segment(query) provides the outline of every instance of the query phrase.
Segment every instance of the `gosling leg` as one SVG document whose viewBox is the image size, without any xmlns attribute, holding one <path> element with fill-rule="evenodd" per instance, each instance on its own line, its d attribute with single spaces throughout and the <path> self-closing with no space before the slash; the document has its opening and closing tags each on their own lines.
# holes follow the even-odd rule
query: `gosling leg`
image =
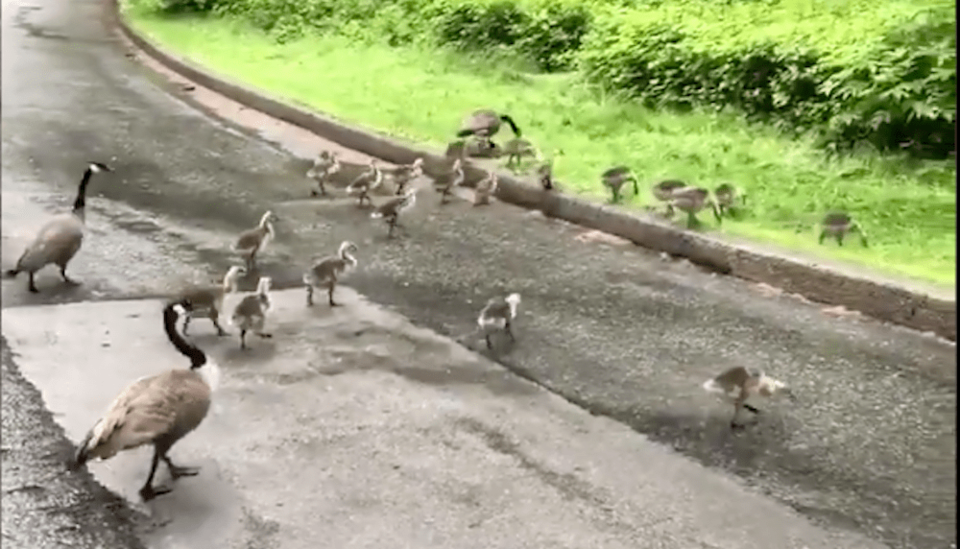
<svg viewBox="0 0 960 549">
<path fill-rule="evenodd" d="M 307 307 L 313 306 L 313 298 L 314 290 L 312 285 L 308 284 L 306 287 L 306 303 Z"/>
<path fill-rule="evenodd" d="M 328 285 L 328 294 L 329 306 L 335 307 L 340 305 L 334 301 L 334 291 L 336 284 L 336 280 L 331 280 Z"/>
</svg>

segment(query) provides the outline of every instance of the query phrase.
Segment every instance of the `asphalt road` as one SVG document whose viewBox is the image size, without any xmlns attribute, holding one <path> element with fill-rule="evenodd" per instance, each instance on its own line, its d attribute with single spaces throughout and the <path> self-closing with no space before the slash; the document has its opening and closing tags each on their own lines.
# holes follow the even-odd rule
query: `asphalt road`
<svg viewBox="0 0 960 549">
<path fill-rule="evenodd" d="M 91 184 L 89 239 L 71 270 L 85 284 L 75 289 L 61 287 L 54 269 L 38 277 L 40 296 L 26 294 L 24 280 L 3 280 L 3 307 L 155 297 L 180 282 L 219 276 L 233 258 L 225 251 L 233 233 L 253 225 L 268 207 L 281 214 L 277 244 L 266 253 L 262 270 L 284 288 L 294 284 L 309 257 L 332 252 L 343 238 L 359 244 L 361 266 L 346 285 L 420 325 L 481 348 L 472 333 L 476 313 L 489 296 L 513 290 L 523 295 L 516 345 L 490 356 L 508 368 L 596 414 L 612 417 L 632 429 L 619 431 L 605 423 L 603 436 L 579 438 L 575 429 L 554 431 L 569 438 L 570 454 L 612 448 L 602 474 L 631 473 L 656 485 L 658 469 L 703 464 L 722 477 L 733 473 L 754 491 L 795 509 L 830 532 L 852 529 L 895 548 L 955 548 L 956 354 L 952 344 L 864 319 L 827 314 L 822 308 L 739 281 L 722 277 L 502 204 L 476 210 L 463 200 L 441 207 L 428 189 L 407 221 L 409 236 L 387 243 L 384 228 L 345 199 L 310 200 L 303 157 L 321 145 L 298 132 L 243 111 L 200 90 L 185 93 L 130 59 L 104 24 L 101 1 L 3 1 L 3 269 L 8 268 L 45 215 L 68 206 L 86 161 L 106 161 L 118 171 Z M 42 403 L 5 354 L 3 388 L 4 439 L 39 418 L 46 434 L 32 438 L 39 454 L 3 452 L 4 490 L 37 483 L 30 478 L 62 477 L 74 493 L 90 493 L 82 513 L 112 535 L 156 519 L 156 508 L 130 520 L 103 503 L 111 497 L 92 488 L 89 477 L 65 475 L 53 461 L 38 461 L 43 447 L 64 448 L 51 419 L 34 412 Z M 800 405 L 770 404 L 757 425 L 736 435 L 728 431 L 729 412 L 699 390 L 703 380 L 732 365 L 760 367 L 797 387 Z M 24 373 L 60 415 L 53 418 L 73 439 L 102 407 L 107 389 L 42 367 L 54 356 L 64 365 L 68 355 L 41 354 L 42 332 L 16 324 L 25 353 Z M 270 451 L 247 448 L 234 460 L 218 456 L 215 467 L 230 473 L 259 465 L 257 483 L 223 474 L 222 491 L 250 490 L 248 496 L 297 499 L 290 484 L 271 483 Z M 270 531 L 296 529 L 302 508 L 268 519 L 241 506 L 229 509 L 249 523 L 244 539 L 263 539 L 252 546 L 270 546 Z M 38 490 L 21 490 L 22 506 L 3 504 L 5 536 L 35 513 L 51 513 Z M 251 389 L 239 374 L 232 395 L 250 394 L 272 404 L 289 378 L 264 376 Z M 120 492 L 143 473 L 129 460 L 117 472 L 100 468 L 96 478 Z M 437 396 L 405 385 L 405 397 L 373 403 L 388 411 Z M 709 546 L 695 517 L 705 503 L 691 503 L 680 532 Z M 563 518 L 578 513 L 533 489 L 516 488 Z M 406 501 L 391 501 L 390 510 L 432 500 L 407 480 Z M 711 493 L 710 476 L 698 468 L 683 491 Z M 450 352 L 402 355 L 440 370 Z M 108 317 L 113 303 L 101 309 L 63 309 L 66 318 Z M 678 454 L 650 458 L 650 447 L 630 448 L 644 439 L 638 432 Z M 372 488 L 351 500 L 350 510 L 362 508 L 386 497 Z M 550 447 L 527 426 L 511 432 L 544 452 Z M 630 547 L 628 529 L 646 523 L 642 511 L 624 526 L 609 526 Z M 48 326 L 49 309 L 29 307 L 19 317 Z M 324 460 L 325 449 L 306 446 L 297 466 Z M 348 393 L 376 392 L 377 383 L 354 380 L 341 388 Z M 539 527 L 558 526 L 527 508 L 515 512 Z M 204 109 L 230 115 L 260 131 L 212 118 Z M 415 446 L 387 442 L 390 456 L 408 456 Z M 422 433 L 436 427 L 408 410 L 404 413 Z M 497 394 L 515 412 L 527 396 Z M 471 418 L 460 431 L 481 432 L 485 416 Z M 63 323 L 61 339 L 80 345 L 70 323 Z M 277 430 L 277 424 L 264 419 L 249 435 Z M 433 376 L 407 376 L 413 386 L 430 384 Z M 492 483 L 490 471 L 476 474 L 476 486 Z M 310 404 L 306 394 L 290 400 L 298 410 Z M 228 342 L 220 341 L 216 351 L 232 361 Z M 618 547 L 595 537 L 581 546 Z M 92 355 L 77 362 L 107 371 Z M 367 363 L 369 350 L 357 351 L 352 363 Z M 397 382 L 374 377 L 390 394 Z M 388 422 L 375 425 L 378 433 L 400 428 Z M 157 545 L 155 523 L 144 538 Z M 730 537 L 711 546 L 739 547 Z M 484 506 L 506 505 L 486 494 Z M 778 506 L 760 514 L 773 517 L 784 513 Z M 348 462 L 348 452 L 331 459 L 331 464 Z M 96 395 L 81 402 L 78 388 Z M 122 386 L 140 373 L 110 382 Z M 383 474 L 371 464 L 365 474 Z"/>
</svg>

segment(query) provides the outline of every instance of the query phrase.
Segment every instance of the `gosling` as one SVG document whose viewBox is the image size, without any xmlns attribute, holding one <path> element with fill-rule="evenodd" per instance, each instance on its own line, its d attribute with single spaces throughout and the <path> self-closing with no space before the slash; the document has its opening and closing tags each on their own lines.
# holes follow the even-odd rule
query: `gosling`
<svg viewBox="0 0 960 549">
<path fill-rule="evenodd" d="M 369 205 L 372 205 L 372 201 L 369 195 L 370 192 L 377 188 L 382 184 L 384 177 L 383 172 L 379 167 L 376 159 L 371 159 L 369 163 L 369 168 L 352 181 L 346 188 L 347 193 L 358 197 L 358 207 L 362 207 L 365 199 Z"/>
<path fill-rule="evenodd" d="M 314 289 L 326 285 L 328 292 L 328 300 L 331 307 L 340 306 L 334 300 L 334 290 L 340 278 L 357 266 L 357 260 L 351 252 L 355 253 L 359 250 L 356 245 L 349 241 L 343 241 L 340 246 L 336 255 L 323 258 L 316 262 L 311 267 L 303 276 L 303 281 L 306 286 L 306 303 L 308 307 L 313 306 L 313 299 Z"/>
<path fill-rule="evenodd" d="M 197 287 L 184 289 L 175 296 L 169 303 L 188 301 L 192 306 L 186 313 L 182 330 L 184 336 L 188 336 L 188 327 L 192 318 L 209 318 L 216 329 L 218 336 L 228 335 L 219 323 L 220 314 L 224 311 L 223 305 L 226 294 L 237 292 L 238 278 L 246 275 L 246 270 L 240 266 L 231 266 L 225 275 L 221 286 Z"/>
<path fill-rule="evenodd" d="M 731 429 L 736 429 L 744 426 L 737 422 L 741 409 L 745 408 L 756 415 L 760 413 L 759 409 L 746 402 L 752 397 L 758 396 L 766 398 L 772 397 L 778 394 L 785 394 L 792 402 L 797 400 L 792 391 L 785 383 L 772 378 L 757 370 L 749 370 L 744 367 L 740 366 L 728 369 L 715 377 L 703 383 L 702 387 L 708 392 L 719 395 L 725 400 L 731 402 L 734 407 L 734 413 L 730 425 Z"/>
<path fill-rule="evenodd" d="M 209 411 L 212 391 L 216 389 L 219 372 L 217 365 L 200 349 L 184 340 L 176 330 L 176 321 L 190 306 L 189 302 L 167 304 L 163 312 L 164 326 L 167 337 L 177 350 L 190 360 L 190 369 L 172 369 L 154 376 L 142 378 L 130 385 L 117 396 L 105 413 L 88 432 L 76 451 L 74 462 L 77 468 L 92 459 L 108 460 L 119 452 L 136 448 L 151 443 L 154 448 L 149 474 L 139 493 L 144 502 L 169 492 L 171 488 L 153 486 L 153 481 L 160 459 L 165 462 L 173 479 L 197 475 L 200 468 L 175 465 L 167 454 L 173 445 L 200 425 Z"/>
<path fill-rule="evenodd" d="M 318 189 L 311 190 L 311 196 L 328 196 L 325 185 L 331 176 L 340 171 L 341 166 L 337 153 L 330 151 L 322 151 L 306 174 L 306 177 L 313 179 L 317 183 Z"/>
<path fill-rule="evenodd" d="M 619 203 L 621 199 L 621 190 L 624 184 L 631 181 L 633 185 L 634 196 L 639 193 L 638 180 L 629 167 L 620 165 L 609 169 L 601 175 L 602 184 L 611 191 L 611 203 Z"/>
<path fill-rule="evenodd" d="M 66 268 L 82 246 L 85 230 L 85 203 L 87 188 L 94 173 L 111 172 L 111 168 L 99 162 L 90 162 L 83 174 L 71 212 L 55 216 L 42 227 L 32 242 L 24 251 L 18 260 L 15 268 L 6 271 L 6 276 L 12 278 L 23 272 L 28 273 L 28 290 L 32 293 L 39 293 L 35 283 L 35 274 L 44 267 L 51 264 L 57 265 L 64 283 L 77 286 L 80 282 L 67 276 Z"/>
<path fill-rule="evenodd" d="M 818 243 L 822 245 L 826 237 L 831 236 L 837 241 L 838 246 L 842 246 L 844 238 L 848 233 L 858 233 L 862 247 L 868 247 L 867 237 L 861 226 L 846 212 L 838 211 L 827 213 L 821 224 L 821 232 L 819 236 Z"/>
<path fill-rule="evenodd" d="M 241 233 L 233 245 L 233 250 L 241 254 L 245 260 L 247 271 L 253 271 L 257 269 L 257 258 L 275 238 L 275 233 L 273 222 L 280 220 L 272 211 L 267 211 L 262 217 L 258 226 L 252 229 L 247 230 Z"/>
<path fill-rule="evenodd" d="M 714 193 L 719 211 L 722 216 L 737 217 L 741 207 L 746 207 L 746 195 L 740 190 L 730 183 L 722 183 L 715 188 Z"/>
<path fill-rule="evenodd" d="M 399 221 L 399 217 L 401 213 L 413 207 L 416 202 L 417 189 L 410 189 L 402 196 L 390 199 L 375 209 L 371 214 L 371 218 L 382 218 L 388 223 L 388 239 L 393 237 L 394 230 L 397 226 L 403 228 Z"/>
<path fill-rule="evenodd" d="M 441 204 L 445 204 L 453 189 L 457 186 L 462 184 L 465 178 L 464 170 L 462 168 L 462 162 L 460 158 L 454 158 L 452 165 L 451 170 L 434 178 L 434 187 L 441 195 Z"/>
<path fill-rule="evenodd" d="M 267 315 L 272 306 L 269 294 L 271 283 L 271 277 L 261 277 L 259 281 L 255 292 L 244 297 L 235 307 L 230 323 L 240 329 L 240 349 L 247 349 L 245 338 L 248 331 L 252 331 L 261 338 L 272 338 L 272 334 L 264 331 Z"/>
<path fill-rule="evenodd" d="M 715 201 L 710 196 L 709 190 L 699 187 L 690 186 L 673 190 L 671 194 L 671 200 L 668 204 L 668 208 L 667 213 L 668 217 L 673 217 L 675 207 L 688 215 L 687 228 L 692 228 L 702 225 L 695 214 L 710 205 L 717 223 L 722 224 L 722 218 Z"/>
<path fill-rule="evenodd" d="M 493 171 L 487 171 L 486 177 L 478 182 L 475 191 L 473 206 L 489 205 L 491 197 L 496 191 L 498 187 L 498 175 Z"/>
<path fill-rule="evenodd" d="M 417 158 L 412 164 L 399 166 L 391 170 L 387 170 L 395 186 L 395 194 L 398 196 L 405 194 L 408 184 L 423 175 L 423 158 Z"/>
<path fill-rule="evenodd" d="M 491 333 L 496 330 L 503 330 L 513 343 L 515 339 L 512 329 L 512 321 L 516 318 L 518 306 L 521 300 L 519 293 L 512 293 L 504 298 L 491 298 L 478 317 L 477 322 L 480 330 L 484 335 L 487 348 L 492 350 Z"/>
</svg>

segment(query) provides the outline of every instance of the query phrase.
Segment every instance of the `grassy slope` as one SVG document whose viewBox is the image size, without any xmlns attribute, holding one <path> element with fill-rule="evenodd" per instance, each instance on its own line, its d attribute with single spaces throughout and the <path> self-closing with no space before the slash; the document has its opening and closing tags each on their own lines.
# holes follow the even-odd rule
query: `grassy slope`
<svg viewBox="0 0 960 549">
<path fill-rule="evenodd" d="M 789 140 L 764 127 L 749 125 L 733 115 L 660 113 L 597 98 L 569 76 L 534 76 L 511 70 L 490 69 L 436 52 L 352 45 L 339 38 L 311 37 L 283 45 L 262 34 L 233 21 L 188 19 L 167 20 L 135 9 L 131 14 L 135 25 L 163 44 L 225 74 L 357 124 L 440 147 L 450 139 L 464 112 L 487 105 L 511 113 L 544 151 L 564 150 L 557 164 L 558 177 L 577 192 L 601 197 L 597 174 L 613 164 L 629 163 L 644 183 L 671 176 L 708 184 L 731 180 L 749 191 L 751 218 L 725 223 L 722 231 L 770 241 L 786 247 L 869 265 L 887 273 L 951 285 L 955 283 L 955 165 L 927 163 L 908 167 L 905 162 L 867 155 L 830 163 L 807 140 Z M 871 248 L 817 246 L 814 224 L 827 208 L 846 208 L 856 214 L 870 235 Z M 646 192 L 634 202 L 650 203 Z"/>
</svg>

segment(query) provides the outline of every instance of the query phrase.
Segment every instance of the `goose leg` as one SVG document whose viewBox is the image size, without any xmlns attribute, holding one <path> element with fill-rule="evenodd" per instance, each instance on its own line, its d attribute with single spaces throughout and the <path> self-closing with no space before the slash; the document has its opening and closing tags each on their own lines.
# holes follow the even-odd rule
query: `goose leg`
<svg viewBox="0 0 960 549">
<path fill-rule="evenodd" d="M 491 339 L 489 333 L 485 335 L 485 339 L 487 348 L 491 350 L 493 349 L 493 347 Z"/>
<path fill-rule="evenodd" d="M 514 335 L 512 331 L 511 323 L 508 321 L 506 321 L 505 326 L 505 330 L 506 334 L 510 337 L 511 341 L 514 342 L 516 341 Z"/>
<path fill-rule="evenodd" d="M 165 454 L 160 456 L 167 466 L 173 479 L 177 479 L 186 476 L 195 476 L 199 473 L 200 467 L 195 467 L 179 466 L 175 465 L 167 455 Z"/>
<path fill-rule="evenodd" d="M 40 293 L 35 284 L 35 274 L 31 271 L 28 275 L 28 290 L 32 293 Z"/>
<path fill-rule="evenodd" d="M 306 295 L 306 305 L 309 307 L 313 306 L 313 298 L 314 290 L 312 285 L 308 284 L 306 287 L 307 292 Z"/>
<path fill-rule="evenodd" d="M 213 324 L 217 331 L 217 335 L 222 337 L 228 334 L 222 327 L 219 323 L 218 318 L 219 314 L 216 309 L 212 309 L 210 313 L 210 318 Z M 186 329 L 186 323 L 185 326 Z"/>
<path fill-rule="evenodd" d="M 749 404 L 745 403 L 744 402 L 743 407 L 746 409 L 754 413 L 755 414 L 759 414 L 760 410 L 757 408 Z"/>
<path fill-rule="evenodd" d="M 245 337 L 247 332 L 247 330 L 245 329 L 241 329 L 240 336 L 240 348 L 242 349 L 246 349 Z"/>
<path fill-rule="evenodd" d="M 67 276 L 66 271 L 66 264 L 62 264 L 64 265 L 60 265 L 60 273 L 62 278 L 64 282 L 70 285 L 80 285 L 79 281 L 74 280 Z"/>
<path fill-rule="evenodd" d="M 328 287 L 328 291 L 329 305 L 332 307 L 339 306 L 339 304 L 334 302 L 334 291 L 336 284 L 335 280 L 330 280 Z"/>
<path fill-rule="evenodd" d="M 144 485 L 139 492 L 144 502 L 152 500 L 156 496 L 165 494 L 171 492 L 170 488 L 161 488 L 163 487 L 154 488 L 152 484 L 160 458 L 160 450 L 155 447 L 150 470 L 148 477 Z"/>
<path fill-rule="evenodd" d="M 822 245 L 827 235 L 827 231 L 826 230 L 822 230 L 820 234 L 818 239 L 818 243 Z"/>
</svg>

